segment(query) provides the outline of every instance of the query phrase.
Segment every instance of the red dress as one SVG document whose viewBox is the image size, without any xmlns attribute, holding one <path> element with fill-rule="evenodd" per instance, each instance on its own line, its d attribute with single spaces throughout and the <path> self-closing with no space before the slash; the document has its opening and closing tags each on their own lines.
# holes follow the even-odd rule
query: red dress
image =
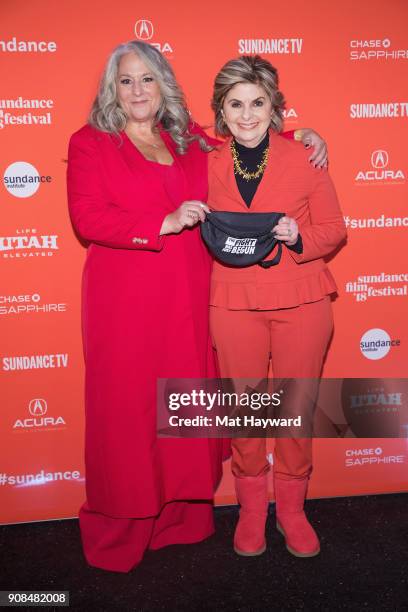
<svg viewBox="0 0 408 612">
<path fill-rule="evenodd" d="M 161 439 L 156 437 L 156 379 L 168 377 L 210 377 L 215 375 L 208 325 L 209 284 L 211 262 L 197 228 L 174 235 L 158 237 L 163 218 L 186 200 L 207 200 L 207 156 L 195 141 L 184 155 L 177 155 L 172 139 L 163 131 L 162 136 L 174 158 L 173 166 L 161 166 L 144 158 L 123 132 L 120 139 L 86 125 L 71 137 L 69 152 L 68 191 L 70 212 L 75 229 L 89 244 L 83 279 L 83 333 L 86 368 L 86 480 L 87 502 L 83 509 L 81 528 L 85 552 L 90 564 L 126 572 L 140 560 L 144 548 L 201 539 L 213 531 L 209 519 L 199 535 L 194 533 L 202 504 L 189 504 L 189 520 L 178 519 L 180 529 L 154 543 L 156 520 L 161 515 L 160 534 L 175 521 L 167 506 L 168 521 L 162 510 L 168 505 L 175 509 L 177 501 L 206 500 L 206 517 L 222 472 L 222 441 L 201 439 Z M 133 520 L 133 530 L 148 517 L 150 537 L 135 535 L 140 549 L 137 555 L 121 560 L 113 542 L 102 553 L 97 531 L 120 531 L 121 547 L 125 539 L 123 528 L 129 532 L 129 519 Z M 198 512 L 194 521 L 194 507 Z"/>
</svg>

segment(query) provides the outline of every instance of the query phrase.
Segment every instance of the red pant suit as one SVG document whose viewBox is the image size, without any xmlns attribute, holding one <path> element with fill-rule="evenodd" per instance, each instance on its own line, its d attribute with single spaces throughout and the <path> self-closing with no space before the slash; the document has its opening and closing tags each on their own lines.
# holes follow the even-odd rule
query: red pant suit
<svg viewBox="0 0 408 612">
<path fill-rule="evenodd" d="M 296 219 L 303 242 L 303 253 L 299 254 L 283 246 L 282 257 L 279 264 L 266 269 L 256 265 L 245 268 L 232 268 L 215 261 L 212 274 L 210 303 L 210 327 L 222 377 L 243 377 L 263 378 L 267 376 L 270 358 L 273 377 L 319 377 L 333 326 L 330 295 L 336 291 L 336 285 L 323 259 L 343 241 L 346 235 L 345 226 L 333 184 L 326 170 L 314 168 L 308 160 L 310 153 L 299 143 L 282 138 L 271 130 L 269 137 L 270 148 L 268 164 L 249 209 L 241 197 L 235 179 L 229 139 L 209 156 L 209 194 L 208 203 L 211 209 L 246 213 L 276 211 Z M 275 477 L 284 479 L 301 478 L 310 474 L 312 465 L 312 440 L 279 438 L 275 442 L 274 465 Z M 265 439 L 233 439 L 232 471 L 238 477 L 259 475 L 270 469 L 266 457 Z"/>
</svg>

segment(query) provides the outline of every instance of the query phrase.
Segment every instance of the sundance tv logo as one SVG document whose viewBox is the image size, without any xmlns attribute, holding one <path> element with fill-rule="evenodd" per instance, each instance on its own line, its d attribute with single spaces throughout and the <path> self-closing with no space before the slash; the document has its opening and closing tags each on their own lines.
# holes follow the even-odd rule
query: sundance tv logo
<svg viewBox="0 0 408 612">
<path fill-rule="evenodd" d="M 64 368 L 68 368 L 68 354 L 50 354 L 32 355 L 12 356 L 2 357 L 2 369 L 6 372 L 11 372 L 24 370 L 43 369 Z"/>
<path fill-rule="evenodd" d="M 20 198 L 26 198 L 30 197 L 36 193 L 42 183 L 51 183 L 52 177 L 48 175 L 40 175 L 37 169 L 31 164 L 27 162 L 19 161 L 13 163 L 6 168 L 3 178 L 3 182 L 6 189 L 11 195 Z"/>
<path fill-rule="evenodd" d="M 405 176 L 402 169 L 389 168 L 389 156 L 387 150 L 379 149 L 372 152 L 371 157 L 371 169 L 367 170 L 359 170 L 355 178 L 356 185 L 387 184 L 403 184 L 405 181 Z"/>
<path fill-rule="evenodd" d="M 355 119 L 361 119 L 404 118 L 408 117 L 408 102 L 383 102 L 381 103 L 352 103 L 350 106 L 350 118 Z"/>
<path fill-rule="evenodd" d="M 379 60 L 404 60 L 408 59 L 408 51 L 405 49 L 396 49 L 389 38 L 380 39 L 352 40 L 350 42 L 350 60 L 356 61 Z"/>
<path fill-rule="evenodd" d="M 360 349 L 364 357 L 371 360 L 378 360 L 384 358 L 390 351 L 392 347 L 399 347 L 401 343 L 400 339 L 392 339 L 385 330 L 378 328 L 374 328 L 365 332 L 361 338 L 360 343 Z"/>
<path fill-rule="evenodd" d="M 239 55 L 256 54 L 301 54 L 303 46 L 303 38 L 264 38 L 260 39 L 238 39 L 238 51 Z"/>
<path fill-rule="evenodd" d="M 58 428 L 65 427 L 66 423 L 62 416 L 55 417 L 51 416 L 46 416 L 48 409 L 46 400 L 40 398 L 36 398 L 29 401 L 28 410 L 30 417 L 22 418 L 16 420 L 12 428 L 17 431 L 26 430 L 38 431 L 47 428 L 55 429 Z"/>
<path fill-rule="evenodd" d="M 158 50 L 165 55 L 171 54 L 173 53 L 173 49 L 171 45 L 168 41 L 162 42 L 151 42 L 154 35 L 155 30 L 153 24 L 150 20 L 144 19 L 140 19 L 136 21 L 134 28 L 134 32 L 137 39 L 143 42 L 147 42 L 158 49 Z"/>
</svg>

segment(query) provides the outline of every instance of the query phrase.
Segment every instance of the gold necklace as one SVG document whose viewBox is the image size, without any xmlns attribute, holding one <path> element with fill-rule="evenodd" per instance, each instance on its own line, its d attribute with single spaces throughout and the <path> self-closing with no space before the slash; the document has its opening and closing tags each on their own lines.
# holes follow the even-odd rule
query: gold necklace
<svg viewBox="0 0 408 612">
<path fill-rule="evenodd" d="M 269 146 L 264 150 L 261 163 L 257 165 L 258 170 L 251 172 L 246 168 L 241 168 L 241 161 L 239 158 L 236 148 L 234 139 L 232 140 L 230 145 L 234 164 L 234 173 L 239 175 L 248 181 L 259 178 L 263 173 L 267 165 L 269 152 Z"/>
</svg>

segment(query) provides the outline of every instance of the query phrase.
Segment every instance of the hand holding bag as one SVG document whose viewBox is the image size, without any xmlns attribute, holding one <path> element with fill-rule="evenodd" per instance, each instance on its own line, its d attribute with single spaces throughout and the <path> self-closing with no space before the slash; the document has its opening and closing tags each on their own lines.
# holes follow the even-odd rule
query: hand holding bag
<svg viewBox="0 0 408 612">
<path fill-rule="evenodd" d="M 280 262 L 282 251 L 282 244 L 275 237 L 271 230 L 286 213 L 281 212 L 261 213 L 247 213 L 220 211 L 216 211 L 207 214 L 205 222 L 201 224 L 201 234 L 205 243 L 213 255 L 220 261 L 228 265 L 236 267 L 244 267 L 256 264 L 266 268 L 276 265 Z M 273 250 L 277 245 L 277 252 L 274 258 L 267 261 L 263 261 Z"/>
</svg>

